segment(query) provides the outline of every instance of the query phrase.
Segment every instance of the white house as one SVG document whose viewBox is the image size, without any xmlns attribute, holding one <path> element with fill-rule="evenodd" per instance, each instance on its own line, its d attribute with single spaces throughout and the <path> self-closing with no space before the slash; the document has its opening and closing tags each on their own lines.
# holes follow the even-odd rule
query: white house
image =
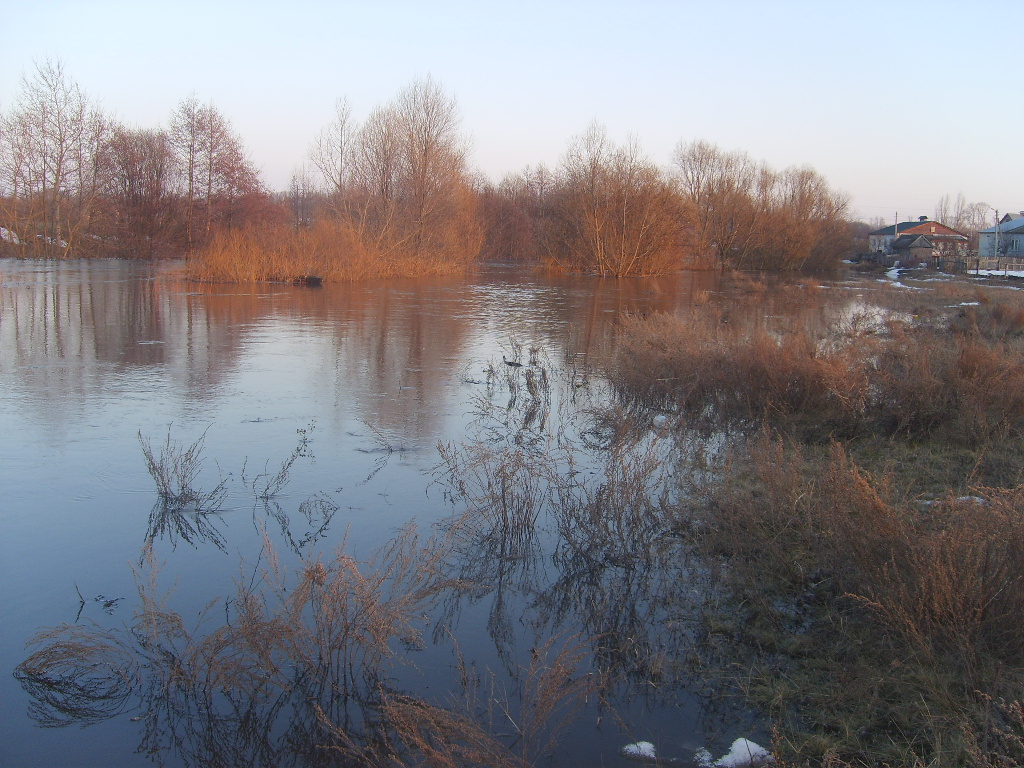
<svg viewBox="0 0 1024 768">
<path fill-rule="evenodd" d="M 979 231 L 979 239 L 978 256 L 984 258 L 1001 257 L 1024 258 L 1024 211 L 1017 213 L 1009 213 L 1003 216 L 995 226 Z"/>
</svg>

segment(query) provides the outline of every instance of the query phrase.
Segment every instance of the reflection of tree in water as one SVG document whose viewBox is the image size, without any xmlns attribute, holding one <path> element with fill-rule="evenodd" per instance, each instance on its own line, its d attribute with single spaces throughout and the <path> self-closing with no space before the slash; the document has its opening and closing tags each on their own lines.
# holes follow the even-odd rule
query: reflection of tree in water
<svg viewBox="0 0 1024 768">
<path fill-rule="evenodd" d="M 202 541 L 208 541 L 226 552 L 226 539 L 218 527 L 220 509 L 227 494 L 227 480 L 223 476 L 212 491 L 204 491 L 196 484 L 204 461 L 203 451 L 206 432 L 190 445 L 173 441 L 169 429 L 166 440 L 154 448 L 149 438 L 139 437 L 148 470 L 155 483 L 159 499 L 150 513 L 146 535 L 144 553 L 158 540 L 168 540 L 174 548 L 180 539 L 196 548 Z M 277 499 L 290 481 L 292 468 L 300 458 L 313 459 L 310 440 L 314 427 L 312 422 L 308 427 L 297 429 L 298 444 L 276 471 L 271 471 L 269 463 L 254 477 L 248 479 L 244 465 L 241 473 L 243 482 L 252 489 L 256 502 L 253 512 L 254 522 L 258 529 L 263 529 L 267 520 L 276 521 L 290 549 L 299 554 L 326 535 L 333 517 L 340 507 L 327 494 L 317 493 L 300 503 L 298 513 L 305 522 L 305 530 L 299 534 L 291 516 Z"/>
<path fill-rule="evenodd" d="M 677 506 L 669 495 L 673 462 L 672 443 L 635 428 L 622 414 L 583 407 L 560 408 L 546 433 L 529 429 L 530 398 L 518 399 L 515 385 L 498 378 L 492 386 L 511 393 L 511 406 L 502 409 L 499 394 L 478 406 L 473 440 L 443 447 L 440 481 L 461 511 L 455 520 L 460 532 L 451 566 L 454 578 L 470 586 L 447 600 L 446 622 L 457 623 L 460 600 L 490 600 L 487 628 L 505 664 L 515 664 L 515 625 L 525 622 L 540 638 L 569 630 L 591 640 L 592 663 L 615 695 L 667 693 L 692 681 L 685 664 L 692 656 L 700 607 L 707 595 L 707 580 L 691 557 L 691 546 L 675 534 Z"/>
<path fill-rule="evenodd" d="M 14 673 L 32 699 L 30 715 L 43 726 L 90 724 L 128 713 L 143 728 L 139 750 L 159 764 L 180 761 L 189 766 L 236 766 L 405 765 L 410 749 L 431 765 L 455 765 L 470 757 L 476 764 L 522 766 L 549 747 L 551 736 L 594 688 L 587 676 L 578 676 L 579 650 L 570 643 L 550 644 L 522 671 L 521 700 L 497 697 L 491 687 L 484 692 L 468 667 L 460 664 L 463 691 L 440 706 L 402 693 L 394 688 L 395 665 L 403 660 L 399 648 L 418 647 L 427 612 L 452 585 L 441 566 L 449 555 L 450 540 L 443 537 L 422 542 L 410 525 L 366 562 L 358 562 L 342 548 L 331 561 L 308 557 L 291 580 L 277 567 L 274 553 L 268 550 L 262 559 L 269 564 L 224 607 L 225 622 L 213 626 L 221 608 L 211 604 L 191 627 L 158 590 L 158 574 L 151 556 L 137 576 L 141 606 L 132 625 L 120 630 L 66 625 L 39 633 L 31 643 L 32 652 Z M 517 726 L 509 739 L 493 734 L 491 726 L 503 715 Z"/>
<path fill-rule="evenodd" d="M 675 513 L 665 490 L 667 479 L 663 447 L 657 442 L 617 445 L 608 452 L 603 473 L 589 483 L 562 484 L 554 519 L 560 536 L 552 559 L 559 577 L 536 597 L 537 622 L 552 632 L 568 625 L 597 640 L 595 651 L 598 668 L 608 679 L 648 693 L 688 680 L 680 665 L 691 653 L 699 609 L 707 590 L 697 588 L 699 576 L 688 545 L 672 533 Z"/>
<path fill-rule="evenodd" d="M 304 530 L 300 535 L 294 530 L 295 526 L 292 517 L 276 499 L 269 498 L 261 500 L 261 509 L 265 517 L 254 516 L 254 522 L 259 528 L 265 520 L 274 520 L 279 526 L 283 537 L 292 551 L 300 555 L 327 534 L 333 517 L 339 509 L 339 505 L 326 494 L 317 493 L 299 504 L 298 513 L 305 522 Z"/>
<path fill-rule="evenodd" d="M 532 592 L 542 581 L 541 565 L 543 549 L 536 532 L 537 519 L 548 503 L 546 468 L 537 465 L 543 456 L 515 445 L 511 450 L 495 452 L 481 445 L 457 447 L 449 445 L 440 447 L 445 469 L 441 479 L 453 501 L 464 505 L 464 511 L 449 523 L 455 555 L 450 564 L 452 575 L 461 588 L 451 592 L 445 602 L 444 620 L 437 629 L 456 625 L 464 598 L 473 601 L 489 596 L 492 601 L 486 629 L 494 641 L 499 655 L 508 667 L 514 666 L 512 647 L 514 635 L 510 613 L 520 602 L 516 596 Z M 510 607 L 507 599 L 510 592 L 512 596 Z"/>
<path fill-rule="evenodd" d="M 223 606 L 212 605 L 192 627 L 161 601 L 152 569 L 139 579 L 142 607 L 134 623 L 120 631 L 64 626 L 41 634 L 15 674 L 33 698 L 32 717 L 50 725 L 94 722 L 131 714 L 143 727 L 141 749 L 159 763 L 181 760 L 188 765 L 393 765 L 418 761 L 433 765 L 483 764 L 520 766 L 542 741 L 541 730 L 562 727 L 600 680 L 605 697 L 672 696 L 688 679 L 680 662 L 688 658 L 699 600 L 686 546 L 673 534 L 676 506 L 665 492 L 670 464 L 665 446 L 647 432 L 632 432 L 581 408 L 582 391 L 570 406 L 557 389 L 538 389 L 542 373 L 531 365 L 506 372 L 518 378 L 519 392 L 508 407 L 506 383 L 495 382 L 491 402 L 479 406 L 476 441 L 442 447 L 438 480 L 460 509 L 438 538 L 422 544 L 409 527 L 367 562 L 358 562 L 343 549 L 328 561 L 311 555 L 312 543 L 336 509 L 328 496 L 314 496 L 300 507 L 309 535 L 292 534 L 294 523 L 271 493 L 255 494 L 299 557 L 300 569 L 287 580 L 269 550 L 264 553 L 268 565 Z M 461 694 L 430 702 L 397 689 L 397 664 L 421 643 L 429 612 L 440 613 L 434 639 L 452 636 L 468 603 L 490 600 L 487 627 L 505 670 L 501 681 L 460 660 Z M 538 399 L 549 418 L 527 418 Z M 530 712 L 548 712 L 546 723 L 530 720 Z M 270 476 L 255 488 L 277 488 Z M 579 643 L 551 640 L 572 634 Z M 533 393 L 524 369 L 533 370 Z"/>
</svg>

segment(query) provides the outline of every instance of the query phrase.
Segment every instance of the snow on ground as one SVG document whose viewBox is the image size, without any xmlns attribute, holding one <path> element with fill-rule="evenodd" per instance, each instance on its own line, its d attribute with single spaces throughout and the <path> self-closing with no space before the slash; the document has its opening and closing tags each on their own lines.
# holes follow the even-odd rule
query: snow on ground
<svg viewBox="0 0 1024 768">
<path fill-rule="evenodd" d="M 774 761 L 772 756 L 767 750 L 756 743 L 745 738 L 738 738 L 732 744 L 728 753 L 717 760 L 713 759 L 711 753 L 706 749 L 699 749 L 694 756 L 695 762 L 702 768 L 746 768 L 750 766 L 763 766 Z M 621 751 L 624 756 L 645 761 L 656 761 L 657 757 L 655 746 L 651 742 L 641 741 L 624 746 Z M 671 763 L 681 762 L 677 759 L 671 758 L 662 762 Z"/>
<path fill-rule="evenodd" d="M 21 244 L 16 234 L 5 228 L 0 226 L 0 240 L 2 240 L 16 245 Z"/>
<path fill-rule="evenodd" d="M 705 749 L 698 750 L 695 756 L 696 763 L 703 768 L 744 768 L 748 766 L 759 766 L 774 762 L 771 754 L 764 748 L 754 742 L 744 738 L 738 738 L 732 744 L 728 753 L 717 760 L 713 760 L 709 751 Z"/>
<path fill-rule="evenodd" d="M 655 746 L 650 742 L 642 741 L 636 743 L 630 744 L 622 748 L 622 753 L 629 757 L 654 760 L 656 756 Z"/>
<path fill-rule="evenodd" d="M 886 271 L 886 278 L 891 281 L 894 287 L 905 288 L 909 287 L 899 281 L 901 269 L 899 266 L 895 266 Z"/>
<path fill-rule="evenodd" d="M 743 766 L 757 765 L 769 762 L 773 759 L 767 750 L 754 742 L 744 738 L 739 738 L 733 742 L 728 753 L 713 764 L 719 768 L 739 768 Z"/>
</svg>

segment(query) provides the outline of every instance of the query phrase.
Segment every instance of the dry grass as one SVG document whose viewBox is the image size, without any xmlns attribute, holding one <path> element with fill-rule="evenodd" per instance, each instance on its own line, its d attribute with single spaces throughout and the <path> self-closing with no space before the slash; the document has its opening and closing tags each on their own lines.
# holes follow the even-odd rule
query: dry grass
<svg viewBox="0 0 1024 768">
<path fill-rule="evenodd" d="M 987 322 L 987 334 L 888 322 L 884 334 L 855 326 L 830 337 L 798 323 L 775 329 L 703 312 L 684 318 L 664 315 L 624 320 L 618 361 L 611 375 L 627 401 L 679 411 L 695 426 L 711 431 L 730 427 L 751 430 L 767 425 L 812 442 L 880 435 L 915 439 L 943 439 L 974 447 L 1024 436 L 1024 349 L 1005 340 L 1015 323 Z"/>
<path fill-rule="evenodd" d="M 218 232 L 204 251 L 190 257 L 186 272 L 192 280 L 235 283 L 258 282 L 289 282 L 313 275 L 329 282 L 341 282 L 380 278 L 450 274 L 464 271 L 473 259 L 472 243 L 453 243 L 450 249 L 415 250 L 409 242 L 368 237 L 358 226 L 343 220 L 321 220 L 311 227 L 256 226 Z"/>
<path fill-rule="evenodd" d="M 492 768 L 523 768 L 540 764 L 555 746 L 560 732 L 574 720 L 585 701 L 598 689 L 597 678 L 582 671 L 582 667 L 589 654 L 585 646 L 572 641 L 561 644 L 552 640 L 533 651 L 528 667 L 520 671 L 514 696 L 500 689 L 493 675 L 482 682 L 462 663 L 463 693 L 462 698 L 452 698 L 445 707 L 427 705 L 421 700 L 406 696 L 387 696 L 384 705 L 385 714 L 401 740 L 416 755 L 416 764 L 439 768 L 464 768 L 471 765 Z M 495 735 L 502 732 L 510 734 L 502 739 Z"/>
<path fill-rule="evenodd" d="M 163 444 L 154 449 L 150 438 L 138 434 L 148 472 L 153 479 L 162 504 L 167 510 L 178 511 L 188 508 L 200 513 L 214 512 L 220 507 L 226 494 L 226 480 L 222 479 L 211 491 L 203 491 L 196 485 L 204 462 L 203 452 L 205 440 L 205 432 L 193 443 L 186 445 L 173 440 L 170 428 Z"/>
<path fill-rule="evenodd" d="M 822 755 L 829 750 L 852 759 L 907 764 L 917 758 L 939 765 L 965 764 L 970 743 L 986 743 L 992 725 L 988 697 L 1010 695 L 1024 679 L 1024 576 L 1018 567 L 1024 556 L 1024 489 L 976 489 L 971 497 L 950 496 L 927 504 L 906 496 L 891 479 L 867 476 L 837 444 L 826 461 L 805 457 L 799 449 L 762 435 L 744 456 L 736 456 L 716 483 L 695 490 L 697 526 L 708 555 L 723 559 L 723 575 L 735 596 L 708 625 L 713 636 L 734 648 L 746 648 L 754 672 L 741 685 L 784 724 L 790 754 L 802 759 Z"/>
<path fill-rule="evenodd" d="M 379 705 L 379 687 L 405 644 L 418 642 L 425 611 L 447 585 L 440 566 L 447 548 L 442 539 L 422 542 L 410 526 L 366 562 L 359 562 L 342 547 L 331 560 L 308 559 L 293 578 L 280 568 L 272 551 L 266 550 L 260 571 L 240 578 L 236 596 L 223 611 L 224 623 L 215 622 L 217 604 L 211 604 L 191 623 L 170 606 L 159 586 L 158 570 L 150 553 L 138 575 L 140 608 L 132 625 L 121 631 L 64 626 L 39 634 L 29 657 L 18 666 L 18 677 L 33 696 L 35 716 L 42 722 L 62 724 L 84 718 L 93 721 L 136 708 L 144 714 L 147 750 L 191 753 L 199 764 L 224 764 L 222 750 L 248 738 L 230 712 L 248 711 L 263 724 L 275 720 L 271 763 L 276 764 L 306 738 L 311 750 L 326 733 L 320 725 L 320 712 L 328 713 L 336 724 L 361 728 Z"/>
<path fill-rule="evenodd" d="M 715 467 L 680 467 L 679 480 L 685 492 L 675 524 L 716 566 L 728 596 L 706 615 L 708 660 L 779 722 L 778 759 L 806 765 L 1012 765 L 1024 737 L 1018 702 L 1024 659 L 1024 489 L 1020 470 L 1024 459 L 1024 304 L 1012 293 L 950 283 L 931 291 L 882 290 L 857 299 L 862 307 L 883 306 L 874 316 L 826 304 L 832 293 L 808 284 L 802 290 L 814 299 L 804 314 L 846 318 L 831 328 L 768 315 L 777 291 L 748 289 L 755 311 L 708 308 L 684 317 L 626 318 L 613 379 L 626 409 L 643 421 L 652 409 L 666 414 L 679 437 L 694 430 L 714 443 L 725 435 L 740 437 Z"/>
<path fill-rule="evenodd" d="M 45 727 L 57 727 L 69 725 L 86 725 L 104 721 L 130 708 L 133 692 L 140 681 L 142 670 L 132 647 L 124 643 L 122 638 L 95 627 L 65 624 L 39 633 L 29 641 L 29 647 L 35 648 L 31 655 L 16 668 L 15 675 L 32 699 L 29 708 L 29 716 Z"/>
</svg>

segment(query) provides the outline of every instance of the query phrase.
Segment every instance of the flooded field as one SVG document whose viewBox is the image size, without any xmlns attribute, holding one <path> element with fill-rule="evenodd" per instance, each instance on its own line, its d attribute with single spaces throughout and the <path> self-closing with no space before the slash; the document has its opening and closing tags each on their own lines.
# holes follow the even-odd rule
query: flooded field
<svg viewBox="0 0 1024 768">
<path fill-rule="evenodd" d="M 308 288 L 192 285 L 169 272 L 133 262 L 4 262 L 0 266 L 0 476 L 0 591 L 4 620 L 0 635 L 0 741 L 7 764 L 142 765 L 328 765 L 367 762 L 433 747 L 453 733 L 489 765 L 514 759 L 561 766 L 628 765 L 623 749 L 642 740 L 657 743 L 658 755 L 691 763 L 700 749 L 724 755 L 737 737 L 767 738 L 756 716 L 705 684 L 696 647 L 701 607 L 710 596 L 706 568 L 664 522 L 679 490 L 670 478 L 681 455 L 721 449 L 721 434 L 697 446 L 671 439 L 656 412 L 646 421 L 624 416 L 604 375 L 622 317 L 714 305 L 725 321 L 743 306 L 707 273 L 640 281 L 529 277 L 497 267 L 469 277 Z M 870 322 L 853 291 L 822 322 Z M 38 674 L 14 669 L 33 652 L 48 674 Z"/>
</svg>

